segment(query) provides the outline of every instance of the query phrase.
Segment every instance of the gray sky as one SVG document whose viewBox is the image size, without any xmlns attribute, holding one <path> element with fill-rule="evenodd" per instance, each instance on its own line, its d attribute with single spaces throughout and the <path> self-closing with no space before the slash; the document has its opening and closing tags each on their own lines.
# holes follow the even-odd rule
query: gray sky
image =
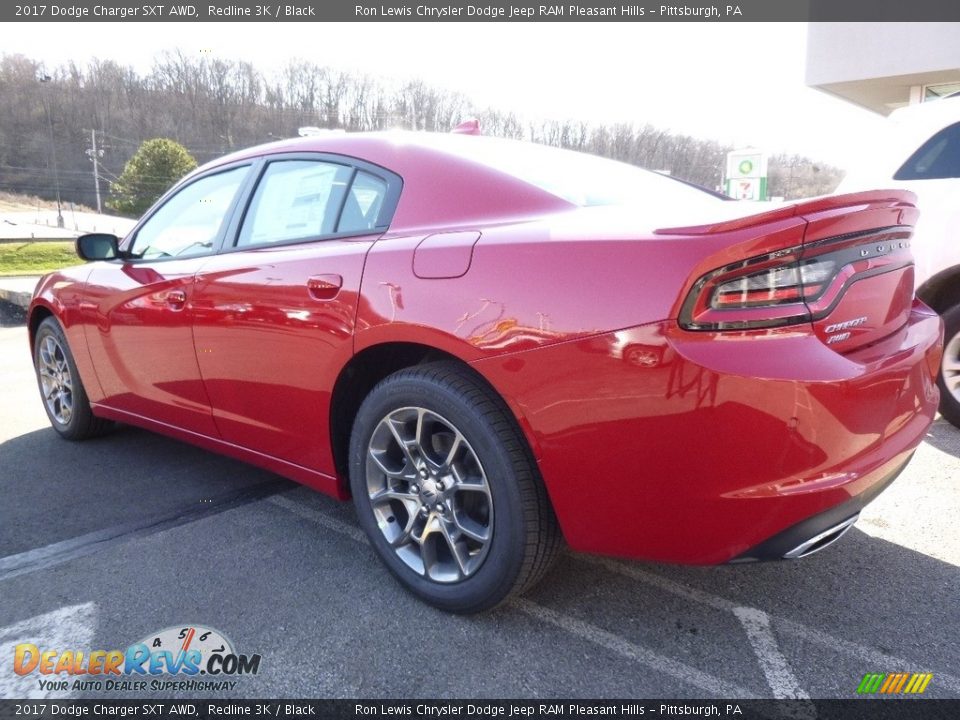
<svg viewBox="0 0 960 720">
<path fill-rule="evenodd" d="M 791 151 L 842 167 L 849 165 L 854 140 L 878 127 L 880 116 L 805 86 L 806 24 L 800 23 L 288 23 L 69 23 L 19 24 L 4 39 L 0 52 L 19 52 L 52 65 L 101 56 L 148 70 L 155 55 L 167 49 L 247 59 L 267 73 L 297 58 L 397 79 L 415 78 L 463 92 L 481 107 L 492 106 L 531 118 L 581 119 L 599 123 L 626 122 L 645 123 L 742 147 L 753 145 L 772 152 Z"/>
</svg>

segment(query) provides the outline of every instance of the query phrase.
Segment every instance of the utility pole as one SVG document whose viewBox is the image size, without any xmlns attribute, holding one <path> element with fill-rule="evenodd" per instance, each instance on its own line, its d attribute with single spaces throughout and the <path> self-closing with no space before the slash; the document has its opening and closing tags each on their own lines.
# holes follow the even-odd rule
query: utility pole
<svg viewBox="0 0 960 720">
<path fill-rule="evenodd" d="M 48 123 L 50 138 L 50 145 L 52 161 L 54 173 L 58 214 L 57 218 L 58 228 L 65 228 L 64 218 L 62 212 L 60 189 L 60 182 L 56 156 L 55 140 L 52 117 L 50 98 L 50 93 L 47 91 L 45 107 Z M 52 77 L 48 75 L 44 75 L 39 78 L 39 82 L 44 84 L 52 82 Z"/>
<path fill-rule="evenodd" d="M 101 199 L 99 182 L 98 159 L 103 156 L 103 150 L 98 150 L 97 145 L 96 133 L 95 129 L 91 129 L 91 147 L 85 151 L 93 164 L 93 174 L 95 185 L 96 208 L 98 214 L 102 213 Z"/>
</svg>

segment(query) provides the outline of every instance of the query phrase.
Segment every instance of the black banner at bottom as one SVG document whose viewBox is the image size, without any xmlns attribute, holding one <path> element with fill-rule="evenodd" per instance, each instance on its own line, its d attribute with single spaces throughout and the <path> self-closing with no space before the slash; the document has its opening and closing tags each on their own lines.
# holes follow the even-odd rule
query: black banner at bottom
<svg viewBox="0 0 960 720">
<path fill-rule="evenodd" d="M 350 720 L 391 718 L 488 720 L 493 717 L 514 720 L 568 720 L 599 717 L 676 719 L 721 718 L 748 720 L 766 718 L 796 720 L 933 720 L 960 717 L 960 700 L 859 698 L 848 700 L 636 700 L 417 700 L 138 700 L 0 700 L 0 720 L 11 718 L 37 719 L 84 718 L 254 718 L 322 718 L 326 720 Z"/>
</svg>

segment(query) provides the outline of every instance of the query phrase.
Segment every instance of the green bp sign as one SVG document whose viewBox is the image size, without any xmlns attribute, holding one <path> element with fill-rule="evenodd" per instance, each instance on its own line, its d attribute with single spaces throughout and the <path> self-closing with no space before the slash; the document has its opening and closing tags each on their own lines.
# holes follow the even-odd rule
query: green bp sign
<svg viewBox="0 0 960 720">
<path fill-rule="evenodd" d="M 731 151 L 727 156 L 725 189 L 728 196 L 736 199 L 758 201 L 767 199 L 767 159 L 765 153 L 753 148 Z"/>
</svg>

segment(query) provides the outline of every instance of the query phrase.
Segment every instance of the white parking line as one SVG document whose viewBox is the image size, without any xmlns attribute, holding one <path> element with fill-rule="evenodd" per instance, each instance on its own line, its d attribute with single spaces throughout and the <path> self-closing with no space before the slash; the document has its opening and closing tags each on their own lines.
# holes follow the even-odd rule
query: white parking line
<svg viewBox="0 0 960 720">
<path fill-rule="evenodd" d="M 576 560 L 601 566 L 611 571 L 697 603 L 735 614 L 740 610 L 763 611 L 753 608 L 746 608 L 726 598 L 684 585 L 633 565 L 602 557 L 575 555 Z M 779 631 L 854 657 L 874 667 L 887 668 L 913 667 L 918 663 L 884 653 L 873 648 L 839 638 L 788 619 L 763 613 L 767 620 L 769 633 L 769 623 L 774 623 Z M 268 497 L 268 502 L 360 542 L 369 544 L 365 535 L 357 526 L 335 519 L 326 513 L 306 507 L 282 495 Z M 529 608 L 537 608 L 570 621 L 569 633 L 581 635 L 570 628 L 581 628 L 579 620 L 565 616 L 526 600 L 512 603 L 528 614 L 533 614 Z M 943 672 L 936 672 L 938 684 L 960 694 L 960 678 Z M 765 642 L 773 642 L 772 648 L 780 657 L 780 667 L 786 669 L 793 681 L 795 697 L 808 697 L 799 686 L 771 635 Z M 762 659 L 751 638 L 751 644 L 765 673 L 764 662 L 773 663 L 770 667 L 776 667 L 771 654 Z M 598 639 L 606 637 L 604 633 L 625 643 L 630 643 L 599 628 L 595 628 L 598 633 L 592 641 L 604 645 Z M 709 676 L 714 683 L 728 687 L 732 686 L 717 678 Z M 741 689 L 742 697 L 756 697 Z M 779 691 L 771 682 L 771 688 L 775 694 Z M 791 687 L 788 683 L 777 687 Z M 594 628 L 583 622 L 583 626 Z"/>
<path fill-rule="evenodd" d="M 780 651 L 770 626 L 770 617 L 764 612 L 754 608 L 739 606 L 728 599 L 685 586 L 634 566 L 606 558 L 577 556 L 581 560 L 599 565 L 612 572 L 629 577 L 703 605 L 722 611 L 728 611 L 737 616 L 744 628 L 753 651 L 773 693 L 775 698 L 809 699 L 809 695 L 801 688 L 786 659 Z"/>
<path fill-rule="evenodd" d="M 776 699 L 809 699 L 810 697 L 800 686 L 789 665 L 779 648 L 770 626 L 770 618 L 765 612 L 749 607 L 736 607 L 733 611 L 742 624 L 762 670 Z"/>
<path fill-rule="evenodd" d="M 610 571 L 658 588 L 700 604 L 706 605 L 722 611 L 733 612 L 739 605 L 725 598 L 683 585 L 643 569 L 639 566 L 597 556 L 575 555 L 576 560 L 598 565 Z"/>
<path fill-rule="evenodd" d="M 321 511 L 315 510 L 293 501 L 281 494 L 270 497 L 269 502 L 305 519 L 312 521 L 338 533 L 348 536 L 352 539 L 365 544 L 369 544 L 367 537 L 359 527 L 340 521 Z"/>
<path fill-rule="evenodd" d="M 634 661 L 693 686 L 715 697 L 727 697 L 741 699 L 755 699 L 759 697 L 756 693 L 740 686 L 723 680 L 678 661 L 654 652 L 598 627 L 545 607 L 523 598 L 515 598 L 507 604 L 541 621 L 555 626 Z M 642 689 L 637 689 L 638 694 L 643 694 Z"/>
<path fill-rule="evenodd" d="M 770 619 L 780 631 L 856 658 L 875 668 L 907 668 L 917 666 L 926 666 L 924 662 L 910 661 L 855 642 L 849 641 L 778 616 L 770 615 Z M 720 610 L 733 612 L 740 606 L 728 599 L 686 586 L 637 566 L 606 558 L 578 555 L 577 560 L 598 565 L 613 572 L 698 603 Z M 960 693 L 960 677 L 943 672 L 935 672 L 939 686 L 948 688 L 956 693 Z"/>
<path fill-rule="evenodd" d="M 63 607 L 5 627 L 0 628 L 0 658 L 4 659 L 0 667 L 0 698 L 42 699 L 51 697 L 55 691 L 51 688 L 40 688 L 40 681 L 58 681 L 64 679 L 60 676 L 35 674 L 19 675 L 13 671 L 13 660 L 16 645 L 27 642 L 35 644 L 41 652 L 51 649 L 62 650 L 74 647 L 88 647 L 92 642 L 97 620 L 97 607 L 92 601 L 84 604 Z M 72 692 L 56 691 L 56 698 L 61 699 L 72 697 Z"/>
<path fill-rule="evenodd" d="M 516 598 L 507 604 L 543 622 L 553 625 L 633 661 L 693 686 L 711 695 L 744 699 L 750 699 L 759 697 L 756 693 L 716 677 L 673 659 L 656 653 L 596 626 L 522 598 Z M 345 535 L 359 542 L 369 545 L 366 535 L 355 526 L 338 520 L 323 512 L 306 507 L 278 494 L 267 500 L 273 504 L 335 532 Z"/>
</svg>

